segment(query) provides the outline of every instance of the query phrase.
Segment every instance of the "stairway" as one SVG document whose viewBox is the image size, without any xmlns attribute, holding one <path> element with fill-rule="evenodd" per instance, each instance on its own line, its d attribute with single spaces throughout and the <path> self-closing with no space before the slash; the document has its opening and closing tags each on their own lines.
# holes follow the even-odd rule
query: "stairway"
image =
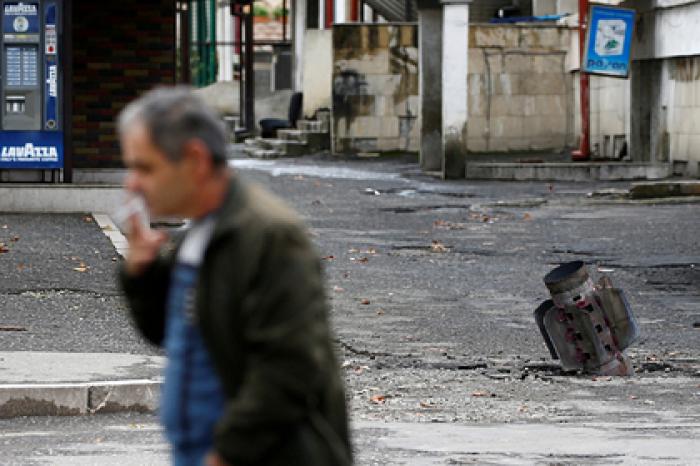
<svg viewBox="0 0 700 466">
<path fill-rule="evenodd" d="M 284 157 L 298 157 L 313 154 L 330 149 L 330 134 L 328 122 L 313 120 L 300 120 L 297 125 L 299 129 L 285 129 L 277 131 L 277 138 L 272 139 L 259 137 L 246 139 L 243 150 L 249 157 L 261 159 L 274 159 Z"/>
</svg>

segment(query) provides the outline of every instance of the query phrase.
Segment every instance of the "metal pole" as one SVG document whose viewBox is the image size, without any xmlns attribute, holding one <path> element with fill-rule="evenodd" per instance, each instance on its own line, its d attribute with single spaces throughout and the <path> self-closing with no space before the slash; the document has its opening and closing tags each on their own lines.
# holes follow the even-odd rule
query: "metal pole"
<svg viewBox="0 0 700 466">
<path fill-rule="evenodd" d="M 208 31 L 209 39 L 208 48 L 209 50 L 207 68 L 207 85 L 214 83 L 217 79 L 217 73 L 218 69 L 217 62 L 216 32 L 217 16 L 217 4 L 216 0 L 209 0 L 209 18 Z"/>
<path fill-rule="evenodd" d="M 325 28 L 330 29 L 333 24 L 335 19 L 334 8 L 334 0 L 326 0 L 325 15 Z"/>
<path fill-rule="evenodd" d="M 180 35 L 181 72 L 181 82 L 188 84 L 191 82 L 190 57 L 190 6 L 190 1 L 181 2 L 180 19 L 180 27 L 181 25 Z"/>
<path fill-rule="evenodd" d="M 573 160 L 580 161 L 589 160 L 590 154 L 590 79 L 588 74 L 583 71 L 583 63 L 585 52 L 587 25 L 589 4 L 589 0 L 579 0 L 579 36 L 580 58 L 580 93 L 581 115 L 581 139 L 579 149 L 572 153 Z"/>
<path fill-rule="evenodd" d="M 284 42 L 285 41 L 287 40 L 287 0 L 283 0 L 282 9 L 282 18 L 283 36 L 282 38 Z"/>
<path fill-rule="evenodd" d="M 255 113 L 254 109 L 255 89 L 254 66 L 254 24 L 252 7 L 251 6 L 244 18 L 245 24 L 245 126 L 249 132 L 255 131 Z"/>
<path fill-rule="evenodd" d="M 73 140 L 73 0 L 66 0 L 63 4 L 63 32 L 62 36 L 63 72 L 62 88 L 63 100 L 63 118 L 64 164 L 63 181 L 66 183 L 73 183 L 73 158 L 75 146 Z"/>
<path fill-rule="evenodd" d="M 350 20 L 353 22 L 358 22 L 360 14 L 359 15 L 360 0 L 351 0 L 351 7 Z"/>
</svg>

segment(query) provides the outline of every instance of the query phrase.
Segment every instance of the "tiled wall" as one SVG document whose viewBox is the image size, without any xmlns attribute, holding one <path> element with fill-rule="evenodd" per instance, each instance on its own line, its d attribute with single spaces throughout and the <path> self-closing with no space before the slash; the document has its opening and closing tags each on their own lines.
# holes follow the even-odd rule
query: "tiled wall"
<svg viewBox="0 0 700 466">
<path fill-rule="evenodd" d="M 590 76 L 590 131 L 591 149 L 595 157 L 616 159 L 620 157 L 623 150 L 628 151 L 630 116 L 630 89 L 629 80 L 625 79 L 597 76 Z M 579 97 L 575 94 L 576 104 L 576 112 L 580 112 Z M 623 149 L 623 143 L 627 143 L 627 149 Z M 575 74 L 577 80 L 579 75 Z"/>
<path fill-rule="evenodd" d="M 372 24 L 368 25 L 336 25 L 333 29 L 333 76 L 332 89 L 333 117 L 332 134 L 335 152 L 417 151 L 419 147 L 420 127 L 420 105 L 418 81 L 418 54 L 417 27 L 413 25 Z"/>
<path fill-rule="evenodd" d="M 470 29 L 468 92 L 469 119 L 468 124 L 468 149 L 473 152 L 502 152 L 559 149 L 573 144 L 575 139 L 573 115 L 574 100 L 572 75 L 566 70 L 571 31 L 566 28 L 551 26 L 503 26 L 477 25 Z"/>
<path fill-rule="evenodd" d="M 173 84 L 175 77 L 174 35 L 175 19 L 174 2 L 169 0 L 147 1 L 123 0 L 119 2 L 98 2 L 83 0 L 75 0 L 73 7 L 74 78 L 73 99 L 73 159 L 75 168 L 107 168 L 120 166 L 119 148 L 115 133 L 115 119 L 119 111 L 134 97 L 158 84 Z"/>
<path fill-rule="evenodd" d="M 668 69 L 669 101 L 668 130 L 670 141 L 670 159 L 676 161 L 692 161 L 697 169 L 697 164 L 700 160 L 700 57 L 671 58 L 667 63 Z"/>
</svg>

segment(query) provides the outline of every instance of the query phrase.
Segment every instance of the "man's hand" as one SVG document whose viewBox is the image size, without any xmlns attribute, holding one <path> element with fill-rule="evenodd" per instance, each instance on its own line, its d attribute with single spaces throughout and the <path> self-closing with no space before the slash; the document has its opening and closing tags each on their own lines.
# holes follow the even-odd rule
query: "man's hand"
<svg viewBox="0 0 700 466">
<path fill-rule="evenodd" d="M 207 455 L 206 462 L 205 461 L 206 466 L 230 466 L 227 462 L 223 460 L 219 454 L 214 451 L 212 451 Z"/>
<path fill-rule="evenodd" d="M 161 245 L 167 240 L 167 235 L 163 232 L 153 230 L 147 226 L 142 225 L 135 213 L 129 218 L 130 230 L 127 236 L 129 247 L 125 263 L 126 271 L 128 275 L 133 276 L 141 275 L 156 258 Z"/>
</svg>

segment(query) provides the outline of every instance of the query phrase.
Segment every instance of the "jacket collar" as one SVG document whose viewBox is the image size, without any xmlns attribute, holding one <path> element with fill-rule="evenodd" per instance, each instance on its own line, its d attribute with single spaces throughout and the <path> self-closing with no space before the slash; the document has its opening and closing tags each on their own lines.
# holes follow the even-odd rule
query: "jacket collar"
<svg viewBox="0 0 700 466">
<path fill-rule="evenodd" d="M 223 202 L 218 210 L 218 218 L 212 236 L 212 241 L 216 240 L 218 237 L 223 236 L 238 228 L 245 208 L 247 193 L 245 187 L 245 183 L 238 174 L 232 172 L 230 176 L 229 187 Z"/>
</svg>

